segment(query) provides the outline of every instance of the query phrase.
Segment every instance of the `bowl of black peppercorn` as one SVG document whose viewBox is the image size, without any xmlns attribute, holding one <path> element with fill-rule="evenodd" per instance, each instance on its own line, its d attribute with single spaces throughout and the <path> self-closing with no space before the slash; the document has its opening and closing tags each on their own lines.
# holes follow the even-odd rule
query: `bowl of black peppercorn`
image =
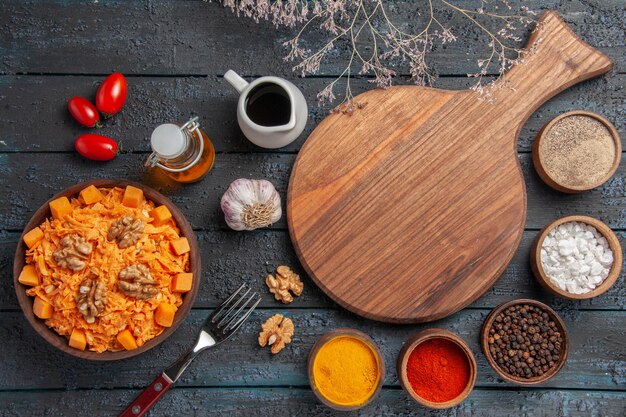
<svg viewBox="0 0 626 417">
<path fill-rule="evenodd" d="M 504 303 L 493 309 L 484 322 L 481 337 L 481 343 L 483 351 L 490 365 L 503 380 L 525 386 L 539 384 L 548 380 L 557 374 L 566 361 L 568 353 L 568 339 L 564 323 L 555 311 L 543 303 L 529 299 L 519 299 Z"/>
</svg>

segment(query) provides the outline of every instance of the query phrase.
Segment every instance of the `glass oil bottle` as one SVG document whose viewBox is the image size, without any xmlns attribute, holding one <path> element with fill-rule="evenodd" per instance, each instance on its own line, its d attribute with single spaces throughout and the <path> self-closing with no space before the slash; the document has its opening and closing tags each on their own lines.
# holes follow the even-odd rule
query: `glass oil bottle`
<svg viewBox="0 0 626 417">
<path fill-rule="evenodd" d="M 198 181 L 204 177 L 213 167 L 215 158 L 215 150 L 209 138 L 200 130 L 197 115 L 181 126 L 173 123 L 160 124 L 153 132 L 151 138 L 152 153 L 146 161 L 145 166 L 162 170 L 164 174 L 178 182 L 185 183 L 190 183 Z"/>
</svg>

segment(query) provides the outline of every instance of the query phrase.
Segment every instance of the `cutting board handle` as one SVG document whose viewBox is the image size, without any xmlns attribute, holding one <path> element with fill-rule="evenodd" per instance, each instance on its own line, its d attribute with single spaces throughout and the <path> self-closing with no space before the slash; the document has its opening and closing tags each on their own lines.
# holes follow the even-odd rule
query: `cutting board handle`
<svg viewBox="0 0 626 417">
<path fill-rule="evenodd" d="M 526 48 L 529 52 L 521 64 L 513 66 L 506 74 L 505 78 L 510 89 L 505 88 L 498 93 L 516 100 L 520 104 L 528 106 L 533 110 L 558 93 L 579 82 L 609 72 L 613 66 L 613 62 L 606 55 L 590 46 L 580 39 L 554 11 L 547 11 L 542 14 L 538 21 L 537 26 L 530 36 L 526 44 Z"/>
</svg>

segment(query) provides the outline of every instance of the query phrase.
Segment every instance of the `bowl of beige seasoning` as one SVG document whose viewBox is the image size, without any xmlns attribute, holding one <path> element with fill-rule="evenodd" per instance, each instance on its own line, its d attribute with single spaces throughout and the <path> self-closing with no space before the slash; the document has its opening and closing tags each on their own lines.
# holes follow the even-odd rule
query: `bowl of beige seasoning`
<svg viewBox="0 0 626 417">
<path fill-rule="evenodd" d="M 533 145 L 533 162 L 537 172 L 544 182 L 556 190 L 567 193 L 578 193 L 590 190 L 599 186 L 605 182 L 617 171 L 621 158 L 621 143 L 620 138 L 614 126 L 603 117 L 594 113 L 580 110 L 576 110 L 561 114 L 550 121 L 540 130 Z"/>
</svg>

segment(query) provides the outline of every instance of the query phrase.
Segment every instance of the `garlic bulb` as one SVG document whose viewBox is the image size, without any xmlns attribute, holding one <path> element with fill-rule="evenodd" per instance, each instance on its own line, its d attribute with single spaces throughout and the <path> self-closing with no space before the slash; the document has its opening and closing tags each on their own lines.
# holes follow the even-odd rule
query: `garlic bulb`
<svg viewBox="0 0 626 417">
<path fill-rule="evenodd" d="M 264 180 L 238 179 L 231 183 L 221 200 L 221 208 L 225 215 L 225 220 L 229 227 L 235 230 L 252 230 L 270 225 L 278 221 L 281 217 L 282 213 L 280 196 L 271 182 Z"/>
</svg>

